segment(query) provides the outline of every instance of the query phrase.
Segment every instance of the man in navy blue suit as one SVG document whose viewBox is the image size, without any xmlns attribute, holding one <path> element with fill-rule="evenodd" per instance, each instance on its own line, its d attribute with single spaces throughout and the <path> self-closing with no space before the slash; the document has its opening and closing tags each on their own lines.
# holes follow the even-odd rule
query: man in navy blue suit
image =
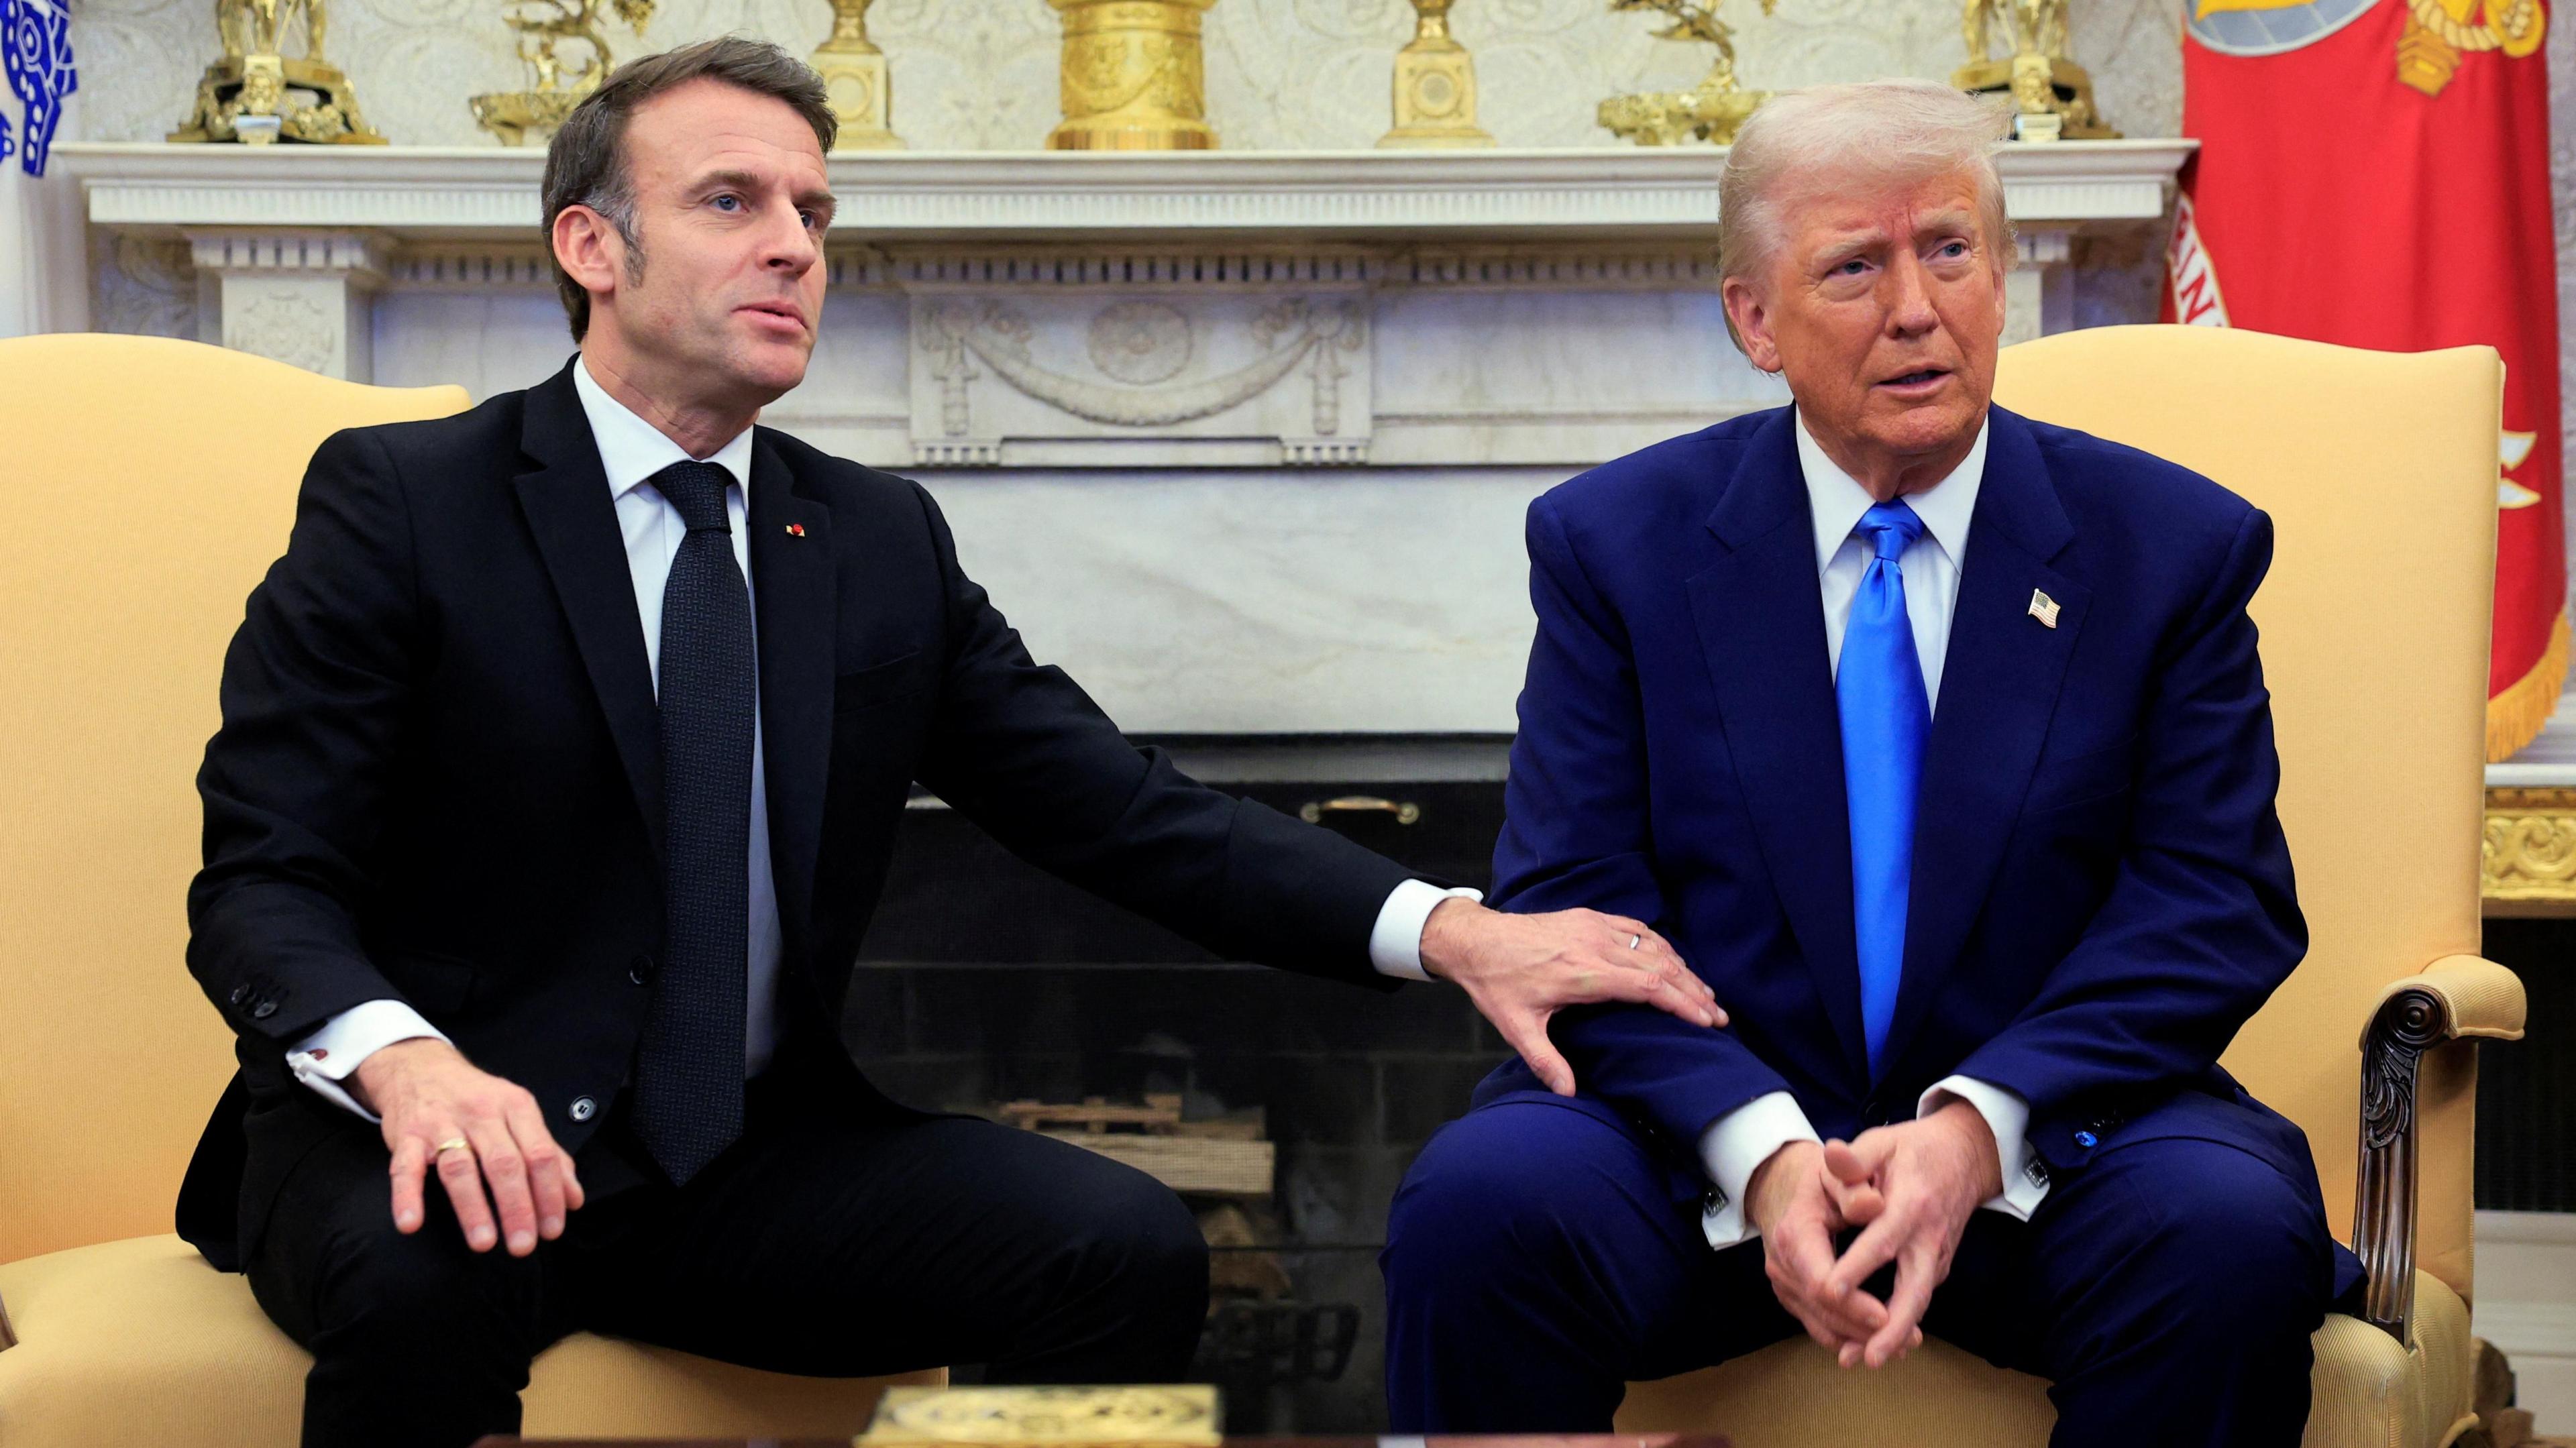
<svg viewBox="0 0 2576 1448">
<path fill-rule="evenodd" d="M 2307 939 L 2274 801 L 2279 771 L 2249 604 L 2270 561 L 2270 520 L 2212 482 L 2145 454 L 1989 405 L 2013 244 L 1992 159 L 1995 113 L 1931 83 L 1884 82 L 1777 97 L 1743 129 L 1721 184 L 1724 310 L 1738 344 L 1795 399 L 1613 461 L 1539 498 L 1527 519 L 1536 627 L 1496 859 L 1494 903 L 1514 912 L 1586 907 L 1652 924 L 1633 944 L 1677 949 L 1733 1014 L 1722 1031 L 1620 1004 L 1563 1011 L 1551 1035 L 1583 1089 L 1559 1092 L 1514 1061 L 1425 1149 L 1393 1204 L 1387 1253 L 1390 1407 L 1398 1432 L 1606 1430 L 1626 1382 L 1707 1366 L 1804 1331 L 1848 1367 L 1881 1367 L 1934 1332 L 1997 1363 L 2051 1379 L 2060 1444 L 2297 1444 L 2309 1408 L 2310 1334 L 2360 1271 L 2329 1235 L 2306 1139 L 2215 1064 L 2232 1037 L 2300 961 Z"/>
</svg>

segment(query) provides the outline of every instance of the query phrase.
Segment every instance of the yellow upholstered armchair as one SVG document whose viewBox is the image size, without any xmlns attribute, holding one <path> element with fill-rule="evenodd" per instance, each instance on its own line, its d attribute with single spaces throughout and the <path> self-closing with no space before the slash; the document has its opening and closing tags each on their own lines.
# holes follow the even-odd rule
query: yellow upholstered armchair
<svg viewBox="0 0 2576 1448">
<path fill-rule="evenodd" d="M 0 509 L 0 894 L 0 1443 L 9 1448 L 289 1444 L 297 1438 L 306 1356 L 265 1320 L 242 1277 L 217 1272 L 168 1231 L 183 1166 L 232 1066 L 229 1034 L 183 967 L 185 886 L 196 865 L 201 820 L 192 779 L 217 718 L 219 662 L 251 588 L 285 545 L 302 468 L 320 440 L 338 428 L 451 414 L 468 404 L 462 388 L 388 389 L 349 384 L 217 347 L 160 339 L 68 334 L 0 341 Z M 540 1357 L 525 1404 L 531 1434 L 848 1434 L 864 1423 L 887 1380 L 792 1379 L 585 1334 Z"/>
<path fill-rule="evenodd" d="M 2276 523 L 2276 560 L 2254 604 L 2284 770 L 2280 807 L 2313 940 L 2305 963 L 2235 1040 L 2223 1063 L 2258 1096 L 2304 1127 L 2315 1153 L 2333 1226 L 2370 1269 L 2362 1317 L 2330 1317 L 2318 1333 L 2308 1448 L 2437 1448 L 2474 1427 L 2469 1323 L 2475 1039 L 2520 1036 L 2525 995 L 2512 973 L 2479 957 L 2483 726 L 2496 521 L 2501 364 L 2485 347 L 2412 355 L 2372 353 L 2219 328 L 2119 327 L 2064 333 L 2004 351 L 1996 401 L 2022 414 L 2134 445 L 2204 473 L 2265 509 Z M 1791 1444 L 2018 1445 L 2042 1442 L 2054 1418 L 2039 1380 L 2002 1371 L 1939 1341 L 1886 1371 L 1845 1373 L 1803 1338 L 1715 1369 L 1632 1387 L 1618 1423 L 1627 1430 L 1723 1430 L 1741 1448 Z"/>
</svg>

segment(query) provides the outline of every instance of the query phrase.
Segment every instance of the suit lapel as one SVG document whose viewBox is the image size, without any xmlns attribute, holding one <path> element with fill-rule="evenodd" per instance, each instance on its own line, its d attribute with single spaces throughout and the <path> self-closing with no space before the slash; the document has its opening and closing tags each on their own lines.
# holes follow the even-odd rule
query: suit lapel
<svg viewBox="0 0 2576 1448">
<path fill-rule="evenodd" d="M 658 713 L 629 564 L 606 476 L 568 367 L 526 394 L 521 448 L 533 465 L 515 477 L 516 494 L 566 616 L 588 678 L 598 698 L 657 861 L 664 846 Z"/>
<path fill-rule="evenodd" d="M 790 469 L 764 430 L 755 433 L 748 501 L 753 586 L 757 608 L 762 734 L 774 877 L 783 922 L 791 942 L 801 941 L 811 908 L 830 744 L 836 618 L 831 513 L 823 504 L 795 493 Z"/>
<path fill-rule="evenodd" d="M 1903 976 L 1884 1060 L 1896 1064 L 1954 966 L 1986 899 L 2046 738 L 2066 668 L 2088 612 L 2090 590 L 2048 566 L 2075 537 L 2028 423 L 1997 407 L 1991 411 L 1987 465 L 1974 512 L 1919 789 Z M 2029 613 L 2035 589 L 2060 605 L 2054 629 Z"/>
<path fill-rule="evenodd" d="M 1689 579 L 1687 589 L 1718 703 L 1726 744 L 1779 897 L 1855 1080 L 1866 1076 L 1853 923 L 1847 811 L 1837 712 L 1831 679 L 1810 513 L 1796 454 L 1791 410 L 1783 408 L 1753 436 L 1707 525 L 1730 550 L 1717 562 Z"/>
</svg>

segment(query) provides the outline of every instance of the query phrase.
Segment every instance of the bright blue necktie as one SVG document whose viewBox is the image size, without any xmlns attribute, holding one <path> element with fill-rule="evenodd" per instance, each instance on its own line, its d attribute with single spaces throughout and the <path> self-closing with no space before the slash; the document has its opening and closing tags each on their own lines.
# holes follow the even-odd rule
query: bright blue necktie
<svg viewBox="0 0 2576 1448">
<path fill-rule="evenodd" d="M 1872 506 L 1854 529 L 1874 550 L 1854 599 L 1843 637 L 1836 678 L 1849 815 L 1855 928 L 1864 1036 L 1872 1078 L 1878 1075 L 1902 975 L 1918 782 L 1931 711 L 1907 610 L 1901 557 L 1924 532 L 1923 521 L 1901 499 Z"/>
</svg>

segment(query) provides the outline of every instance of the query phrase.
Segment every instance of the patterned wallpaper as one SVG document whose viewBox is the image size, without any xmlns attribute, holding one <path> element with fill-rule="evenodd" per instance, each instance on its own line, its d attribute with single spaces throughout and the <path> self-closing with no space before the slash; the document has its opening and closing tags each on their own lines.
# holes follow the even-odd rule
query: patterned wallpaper
<svg viewBox="0 0 2576 1448">
<path fill-rule="evenodd" d="M 1340 148 L 1371 145 L 1388 124 L 1390 57 L 1412 30 L 1408 0 L 1219 0 L 1205 20 L 1210 118 L 1228 148 Z M 893 66 L 896 130 L 916 149 L 1035 149 L 1057 118 L 1058 18 L 1044 0 L 877 0 L 869 25 Z M 1709 65 L 1708 48 L 1653 40 L 1654 16 L 1610 13 L 1604 0 L 1459 0 L 1454 30 L 1476 55 L 1486 124 L 1504 145 L 1575 146 L 1613 143 L 1592 121 L 1597 102 L 1621 91 L 1688 87 Z M 496 0 L 333 0 L 330 57 L 351 74 L 371 122 L 397 144 L 493 145 L 471 122 L 466 96 L 526 85 Z M 1894 74 L 1944 77 L 1964 58 L 1957 0 L 1787 0 L 1767 18 L 1748 0 L 1725 0 L 1720 14 L 1739 27 L 1739 72 L 1749 85 L 1772 87 Z M 217 48 L 207 0 L 80 0 L 73 27 L 84 83 L 76 121 L 85 140 L 156 140 L 185 113 L 198 70 Z M 2178 0 L 2075 0 L 2075 53 L 2093 69 L 2107 116 L 2133 135 L 2171 134 L 2179 118 Z M 759 35 L 805 54 L 829 31 L 827 0 L 662 0 L 642 41 L 612 27 L 611 42 L 626 56 L 729 31 Z"/>
</svg>

